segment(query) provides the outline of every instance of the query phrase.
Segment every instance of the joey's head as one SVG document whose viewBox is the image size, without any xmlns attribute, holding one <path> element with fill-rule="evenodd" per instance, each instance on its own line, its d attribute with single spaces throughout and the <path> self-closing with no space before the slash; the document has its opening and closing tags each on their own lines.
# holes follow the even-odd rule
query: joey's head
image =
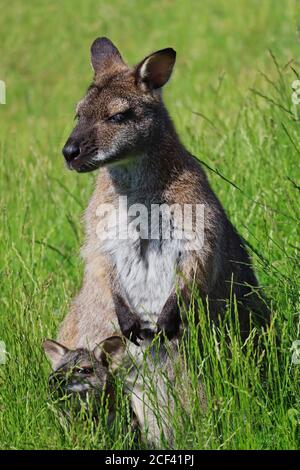
<svg viewBox="0 0 300 470">
<path fill-rule="evenodd" d="M 78 104 L 76 110 L 77 123 L 63 149 L 63 154 L 69 168 L 81 172 L 92 171 L 102 166 L 110 164 L 122 164 L 129 158 L 138 158 L 151 144 L 164 129 L 167 115 L 161 99 L 161 89 L 170 78 L 175 61 L 176 55 L 175 51 L 169 48 L 158 51 L 148 56 L 133 68 L 129 68 L 123 60 L 118 50 L 108 38 L 97 38 L 91 46 L 91 62 L 94 72 L 94 79 L 85 96 Z"/>
<path fill-rule="evenodd" d="M 54 397 L 58 398 L 67 397 L 72 397 L 79 406 L 81 402 L 86 402 L 88 398 L 92 399 L 98 397 L 104 393 L 108 394 L 110 407 L 113 407 L 113 390 L 110 383 L 110 377 L 113 372 L 121 363 L 125 348 L 124 340 L 118 336 L 113 336 L 108 338 L 95 347 L 93 351 L 81 348 L 72 351 L 56 341 L 50 340 L 44 341 L 43 346 L 45 352 L 52 365 L 54 371 L 49 378 L 49 384 L 50 390 Z"/>
</svg>

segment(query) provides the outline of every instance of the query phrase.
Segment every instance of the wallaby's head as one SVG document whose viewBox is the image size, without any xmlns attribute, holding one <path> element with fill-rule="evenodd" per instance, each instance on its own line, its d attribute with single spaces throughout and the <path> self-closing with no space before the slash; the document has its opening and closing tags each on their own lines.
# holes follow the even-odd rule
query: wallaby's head
<svg viewBox="0 0 300 470">
<path fill-rule="evenodd" d="M 113 336 L 108 338 L 95 347 L 93 351 L 81 348 L 76 350 L 71 350 L 56 341 L 50 340 L 44 341 L 43 346 L 45 352 L 52 365 L 54 371 L 49 378 L 49 383 L 50 389 L 55 397 L 72 396 L 82 402 L 86 401 L 88 397 L 93 398 L 99 397 L 103 392 L 109 394 L 110 404 L 113 407 L 113 391 L 109 380 L 113 372 L 121 363 L 125 348 L 124 340 L 118 336 Z"/>
<path fill-rule="evenodd" d="M 79 172 L 91 171 L 108 164 L 123 163 L 129 158 L 137 158 L 156 140 L 159 133 L 163 133 L 167 115 L 161 99 L 161 89 L 170 78 L 175 61 L 176 55 L 175 51 L 169 48 L 158 51 L 148 56 L 133 68 L 129 68 L 123 60 L 118 50 L 108 38 L 97 38 L 91 46 L 91 62 L 94 72 L 94 79 L 85 96 L 78 104 L 76 110 L 77 123 L 63 149 L 63 154 L 70 169 L 74 169 Z"/>
</svg>

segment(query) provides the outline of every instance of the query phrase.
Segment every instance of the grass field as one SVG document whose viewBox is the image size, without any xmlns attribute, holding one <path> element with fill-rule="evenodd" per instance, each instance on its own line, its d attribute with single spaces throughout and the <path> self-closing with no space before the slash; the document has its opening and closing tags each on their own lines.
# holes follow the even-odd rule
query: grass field
<svg viewBox="0 0 300 470">
<path fill-rule="evenodd" d="M 265 354 L 254 360 L 252 339 L 241 349 L 238 339 L 232 336 L 230 361 L 225 343 L 217 343 L 202 314 L 201 326 L 206 332 L 201 358 L 190 341 L 190 374 L 195 379 L 197 363 L 207 391 L 208 413 L 202 413 L 197 403 L 197 392 L 191 388 L 194 406 L 182 425 L 180 403 L 174 415 L 175 447 L 183 449 L 295 449 L 300 447 L 300 365 L 292 362 L 292 342 L 300 338 L 299 259 L 300 177 L 299 106 L 291 106 L 292 83 L 300 72 L 299 56 L 300 46 L 297 24 L 300 11 L 297 0 L 236 0 L 174 1 L 116 0 L 112 2 L 98 0 L 30 1 L 13 0 L 0 3 L 0 79 L 5 81 L 7 89 L 6 104 L 0 106 L 0 186 L 1 190 L 0 259 L 0 340 L 6 342 L 7 363 L 0 365 L 0 449 L 43 448 L 107 448 L 120 449 L 137 447 L 126 421 L 126 405 L 120 401 L 118 415 L 113 429 L 109 430 L 103 425 L 94 426 L 91 420 L 75 420 L 69 428 L 63 425 L 48 397 L 47 380 L 50 369 L 41 349 L 42 338 L 54 336 L 71 300 L 81 284 L 82 272 L 79 250 L 83 237 L 81 216 L 92 191 L 95 174 L 79 175 L 65 169 L 61 149 L 73 125 L 74 105 L 84 93 L 92 76 L 89 61 L 89 47 L 95 37 L 106 34 L 119 46 L 129 63 L 134 64 L 151 51 L 170 46 L 179 53 L 175 73 L 165 92 L 165 99 L 183 141 L 190 151 L 209 166 L 208 176 L 231 219 L 249 244 L 260 281 L 272 302 L 273 320 L 270 330 L 264 339 Z M 275 347 L 275 332 L 280 338 Z"/>
</svg>

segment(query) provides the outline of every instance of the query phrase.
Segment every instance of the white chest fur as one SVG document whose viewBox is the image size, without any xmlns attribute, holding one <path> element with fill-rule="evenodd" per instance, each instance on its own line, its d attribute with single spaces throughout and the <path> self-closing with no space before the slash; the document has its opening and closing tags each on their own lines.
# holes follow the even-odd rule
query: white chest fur
<svg viewBox="0 0 300 470">
<path fill-rule="evenodd" d="M 161 242 L 157 240 L 128 239 L 124 240 L 107 241 L 102 245 L 105 251 L 114 266 L 118 282 L 127 301 L 134 312 L 138 314 L 145 327 L 152 327 L 161 311 L 175 284 L 175 279 L 176 267 L 180 253 L 180 243 L 176 240 L 165 240 Z"/>
<path fill-rule="evenodd" d="M 129 227 L 128 214 L 124 213 L 110 219 L 108 224 L 110 228 L 110 236 L 102 238 L 100 248 L 108 257 L 114 269 L 115 275 L 122 294 L 126 299 L 133 312 L 137 313 L 144 328 L 153 328 L 164 305 L 176 283 L 175 274 L 181 255 L 184 250 L 184 241 L 172 238 L 164 239 L 146 238 L 141 229 L 134 237 Z M 104 226 L 104 218 L 100 228 L 101 234 Z M 105 222 L 107 228 L 108 218 Z"/>
</svg>

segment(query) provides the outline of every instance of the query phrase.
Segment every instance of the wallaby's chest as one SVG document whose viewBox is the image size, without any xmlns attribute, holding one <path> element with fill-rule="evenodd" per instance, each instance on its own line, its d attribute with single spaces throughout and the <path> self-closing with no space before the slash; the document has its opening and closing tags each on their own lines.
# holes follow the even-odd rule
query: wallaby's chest
<svg viewBox="0 0 300 470">
<path fill-rule="evenodd" d="M 144 327 L 153 327 L 175 283 L 176 266 L 177 266 L 181 248 L 180 243 L 176 240 L 166 240 L 162 241 L 156 240 L 126 239 L 128 240 L 121 240 L 111 241 L 103 247 L 113 264 L 119 285 L 124 296 L 132 309 L 139 317 L 142 322 Z"/>
<path fill-rule="evenodd" d="M 151 238 L 150 225 L 147 238 L 139 225 L 139 235 L 133 236 L 129 218 L 124 214 L 116 218 L 116 226 L 115 235 L 102 242 L 101 248 L 109 258 L 122 294 L 126 299 L 133 312 L 137 313 L 144 328 L 152 328 L 157 323 L 157 318 L 176 283 L 175 276 L 183 248 L 183 241 L 170 237 L 166 239 L 161 237 Z"/>
</svg>

